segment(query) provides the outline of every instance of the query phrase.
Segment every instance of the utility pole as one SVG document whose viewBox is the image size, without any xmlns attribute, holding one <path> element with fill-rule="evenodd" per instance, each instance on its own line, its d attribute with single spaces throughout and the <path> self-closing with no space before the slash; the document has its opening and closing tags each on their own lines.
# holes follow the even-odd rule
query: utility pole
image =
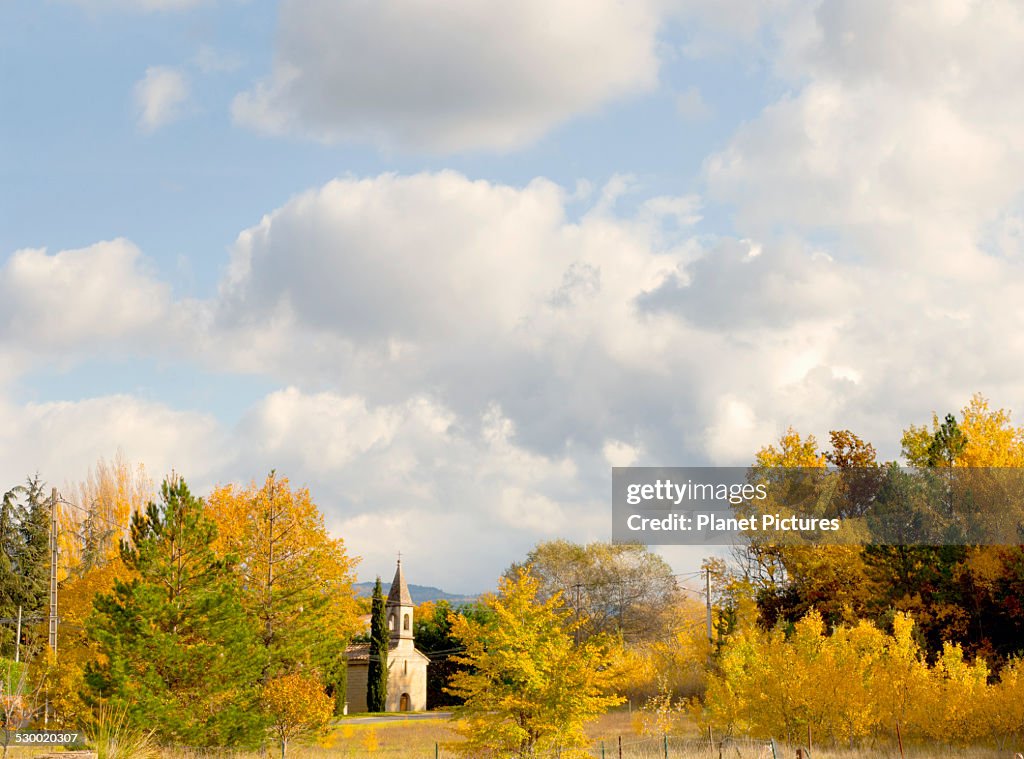
<svg viewBox="0 0 1024 759">
<path fill-rule="evenodd" d="M 49 645 L 54 657 L 56 662 L 57 648 L 57 629 L 58 625 L 57 608 L 57 568 L 58 552 L 57 529 L 57 490 L 53 487 L 51 497 L 50 549 L 51 549 L 50 584 L 49 638 Z"/>
<path fill-rule="evenodd" d="M 709 643 L 713 645 L 712 612 L 711 584 L 710 583 L 711 571 L 709 566 L 705 571 L 706 575 L 706 616 L 707 636 Z"/>
<path fill-rule="evenodd" d="M 51 548 L 50 582 L 49 644 L 52 654 L 54 663 L 56 663 L 57 649 L 57 563 L 58 555 L 57 528 L 57 490 L 54 486 L 51 491 L 50 550 Z M 49 698 L 47 694 L 44 710 L 44 728 L 48 728 L 50 712 Z"/>
<path fill-rule="evenodd" d="M 581 600 L 580 593 L 582 585 L 577 581 L 574 586 L 575 590 L 575 604 L 576 618 L 575 641 L 576 646 L 579 646 L 581 641 L 581 632 L 580 628 L 581 612 L 580 606 Z"/>
</svg>

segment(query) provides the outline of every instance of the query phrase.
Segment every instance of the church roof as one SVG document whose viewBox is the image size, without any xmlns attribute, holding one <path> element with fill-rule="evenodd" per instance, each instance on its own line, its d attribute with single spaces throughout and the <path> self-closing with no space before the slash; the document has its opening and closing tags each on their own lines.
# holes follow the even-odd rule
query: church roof
<svg viewBox="0 0 1024 759">
<path fill-rule="evenodd" d="M 368 662 L 370 657 L 370 643 L 361 643 L 359 644 L 352 644 L 347 647 L 345 653 L 346 659 L 350 662 Z M 394 649 L 398 643 L 393 641 L 389 643 L 389 651 Z"/>
<path fill-rule="evenodd" d="M 403 573 L 400 558 L 398 562 L 394 579 L 387 598 L 387 605 L 399 605 L 412 606 L 413 602 Z"/>
<path fill-rule="evenodd" d="M 345 651 L 345 658 L 349 664 L 355 664 L 368 663 L 370 658 L 370 643 L 359 643 L 357 644 L 350 644 Z M 411 652 L 426 661 L 430 661 L 429 657 L 417 649 L 411 648 Z M 390 640 L 388 645 L 390 658 L 392 652 L 396 650 L 398 646 L 398 642 L 394 640 Z"/>
</svg>

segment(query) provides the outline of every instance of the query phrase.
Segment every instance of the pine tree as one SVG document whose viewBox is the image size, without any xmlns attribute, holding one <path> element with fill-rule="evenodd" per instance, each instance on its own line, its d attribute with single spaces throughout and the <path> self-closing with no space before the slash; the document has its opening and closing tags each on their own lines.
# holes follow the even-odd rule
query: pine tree
<svg viewBox="0 0 1024 759">
<path fill-rule="evenodd" d="M 159 504 L 149 503 L 146 512 L 133 515 L 129 540 L 121 540 L 121 559 L 134 576 L 130 581 L 116 580 L 112 593 L 97 596 L 86 629 L 103 656 L 87 667 L 85 679 L 92 699 L 109 699 L 126 706 L 131 719 L 141 727 L 156 729 L 159 739 L 194 746 L 220 746 L 257 743 L 264 733 L 257 688 L 262 666 L 260 650 L 245 616 L 229 561 L 219 558 L 211 546 L 216 537 L 216 526 L 204 515 L 202 503 L 192 496 L 183 480 L 164 481 Z"/>
<path fill-rule="evenodd" d="M 386 711 L 388 670 L 389 636 L 386 618 L 386 613 L 380 577 L 377 576 L 373 593 L 371 611 L 371 633 L 368 670 L 367 695 L 367 707 L 369 712 L 382 712 Z"/>
</svg>

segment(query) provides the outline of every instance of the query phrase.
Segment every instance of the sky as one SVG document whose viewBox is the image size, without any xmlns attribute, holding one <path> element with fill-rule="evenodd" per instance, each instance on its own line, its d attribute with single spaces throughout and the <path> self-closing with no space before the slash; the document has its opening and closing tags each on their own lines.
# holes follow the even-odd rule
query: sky
<svg viewBox="0 0 1024 759">
<path fill-rule="evenodd" d="M 0 12 L 0 479 L 8 488 L 35 472 L 58 487 L 81 480 L 100 457 L 141 462 L 155 480 L 176 471 L 200 494 L 222 483 L 260 481 L 271 469 L 308 488 L 367 579 L 391 574 L 399 550 L 411 581 L 465 593 L 484 589 L 540 540 L 609 540 L 611 466 L 745 465 L 790 427 L 825 440 L 831 429 L 851 429 L 893 460 L 903 428 L 962 407 L 976 391 L 1010 411 L 1024 407 L 1024 10 L 1014 0 L 821 0 L 447 0 L 4 0 Z M 662 549 L 679 573 L 699 566 L 697 549 Z"/>
</svg>

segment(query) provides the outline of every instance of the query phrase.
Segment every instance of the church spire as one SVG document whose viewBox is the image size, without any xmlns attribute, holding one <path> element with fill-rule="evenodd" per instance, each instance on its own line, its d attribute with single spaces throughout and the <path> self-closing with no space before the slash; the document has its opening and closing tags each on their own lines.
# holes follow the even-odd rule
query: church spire
<svg viewBox="0 0 1024 759">
<path fill-rule="evenodd" d="M 388 604 L 408 606 L 412 606 L 413 602 L 402 570 L 401 560 L 399 557 L 393 582 L 387 598 Z"/>
<path fill-rule="evenodd" d="M 413 628 L 412 621 L 414 606 L 403 572 L 400 558 L 399 558 L 393 582 L 386 601 L 386 608 L 391 640 L 407 645 L 411 645 L 413 640 Z"/>
</svg>

